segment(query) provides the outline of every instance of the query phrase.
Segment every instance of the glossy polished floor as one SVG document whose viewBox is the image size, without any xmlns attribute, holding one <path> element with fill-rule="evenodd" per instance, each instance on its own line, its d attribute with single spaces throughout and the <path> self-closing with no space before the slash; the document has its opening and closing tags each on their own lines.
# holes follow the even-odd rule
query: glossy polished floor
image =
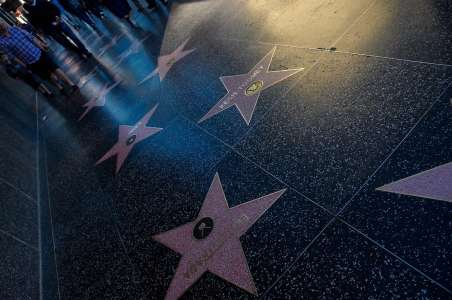
<svg viewBox="0 0 452 300">
<path fill-rule="evenodd" d="M 447 0 L 184 0 L 150 12 L 133 12 L 136 29 L 108 14 L 99 25 L 101 35 L 83 27 L 79 35 L 96 57 L 86 62 L 60 48 L 54 54 L 81 88 L 81 96 L 45 98 L 20 83 L 1 76 L 2 130 L 1 190 L 4 198 L 0 236 L 7 259 L 0 262 L 12 274 L 0 279 L 5 299 L 70 299 L 452 299 L 452 63 L 452 2 Z"/>
</svg>

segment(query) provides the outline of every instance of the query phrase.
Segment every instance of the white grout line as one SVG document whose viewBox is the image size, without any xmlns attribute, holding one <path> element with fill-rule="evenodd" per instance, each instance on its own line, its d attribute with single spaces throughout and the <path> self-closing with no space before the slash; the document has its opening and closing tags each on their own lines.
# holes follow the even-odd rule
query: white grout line
<svg viewBox="0 0 452 300">
<path fill-rule="evenodd" d="M 44 286 L 43 279 L 43 272 L 42 251 L 43 247 L 42 242 L 42 231 L 41 226 L 42 222 L 41 215 L 41 205 L 42 201 L 41 196 L 41 175 L 40 146 L 39 114 L 39 105 L 38 92 L 35 92 L 35 99 L 36 121 L 36 166 L 37 164 L 36 173 L 37 193 L 38 215 L 38 227 L 39 249 L 39 254 L 40 268 L 39 272 L 40 276 L 40 300 L 45 300 L 43 293 Z M 49 212 L 51 227 L 54 256 L 55 269 L 57 278 L 57 283 L 58 299 L 61 299 L 60 293 L 60 289 L 58 269 L 56 262 L 55 240 L 54 239 L 53 225 L 52 214 L 50 204 L 50 197 L 48 189 L 48 176 L 46 176 L 47 191 L 47 195 L 49 208 Z M 47 163 L 48 162 L 44 161 L 45 167 L 47 171 Z M 44 155 L 46 155 L 44 150 Z"/>
<path fill-rule="evenodd" d="M 439 103 L 444 94 L 445 94 L 452 85 L 452 81 L 447 84 L 445 88 L 437 98 L 427 109 L 410 129 L 407 133 L 402 139 L 390 153 L 367 179 L 337 213 L 336 216 L 338 216 L 342 213 L 361 191 L 371 180 L 392 156 L 411 135 L 414 130 L 425 118 L 437 103 Z"/>
<path fill-rule="evenodd" d="M 12 234 L 8 232 L 1 229 L 0 230 L 0 234 L 2 234 L 8 237 L 13 239 L 18 242 L 34 250 L 39 252 L 39 249 L 32 245 L 26 242 Z"/>
<path fill-rule="evenodd" d="M 47 159 L 47 153 L 46 151 L 43 153 L 44 157 L 45 166 L 46 182 L 46 189 L 48 204 L 50 220 L 51 230 L 53 249 L 53 253 L 55 268 L 55 270 L 57 278 L 56 277 L 57 283 L 58 299 L 61 299 L 60 286 L 59 278 L 59 274 L 57 260 L 56 248 L 55 241 L 54 232 L 53 217 L 51 203 L 50 199 L 49 184 L 48 178 Z"/>
<path fill-rule="evenodd" d="M 323 228 L 308 244 L 300 253 L 295 259 L 278 277 L 265 291 L 260 297 L 259 295 L 259 299 L 264 299 L 267 295 L 276 285 L 279 281 L 283 278 L 295 267 L 297 263 L 301 258 L 310 248 L 320 237 L 324 232 L 336 219 L 336 217 L 334 217 L 330 219 L 330 220 Z"/>
<path fill-rule="evenodd" d="M 26 198 L 31 201 L 31 203 L 35 204 L 36 206 L 37 202 L 36 199 L 31 196 L 16 186 L 5 179 L 1 177 L 0 176 L 0 181 L 5 184 L 9 186 L 21 194 Z"/>
<path fill-rule="evenodd" d="M 275 175 L 268 171 L 263 167 L 257 163 L 247 157 L 235 149 L 230 145 L 221 139 L 211 133 L 207 130 L 202 127 L 197 123 L 184 116 L 180 116 L 199 129 L 203 132 L 217 140 L 226 146 L 232 152 L 236 154 L 245 160 L 251 163 L 259 169 L 277 181 L 281 183 L 289 188 L 307 200 L 334 217 L 336 215 L 331 212 L 326 208 L 320 204 L 316 202 L 293 187 Z M 216 165 L 210 169 L 212 169 L 222 161 L 227 154 L 227 152 L 219 162 L 215 164 Z"/>
<path fill-rule="evenodd" d="M 360 21 L 363 16 L 369 12 L 372 7 L 378 2 L 378 0 L 374 0 L 357 18 L 353 21 L 339 37 L 331 44 L 330 48 L 334 46 L 351 30 L 354 25 Z"/>
<path fill-rule="evenodd" d="M 446 67 L 451 68 L 452 64 L 440 63 L 419 60 L 399 58 L 373 54 L 356 52 L 344 50 L 330 50 L 331 47 L 327 48 L 316 48 L 304 46 L 285 43 L 281 43 L 268 41 L 248 40 L 243 39 L 225 38 L 218 38 L 215 40 L 233 41 L 241 43 L 254 44 L 268 45 L 281 47 L 288 48 L 292 48 L 308 50 L 316 51 L 325 52 L 333 54 L 335 53 L 346 54 L 357 56 L 371 57 L 374 58 L 390 60 L 398 61 L 417 64 L 423 64 L 437 66 Z"/>
<path fill-rule="evenodd" d="M 452 291 L 440 283 L 429 276 L 425 273 L 402 258 L 395 253 L 388 249 L 384 246 L 378 242 L 374 240 L 367 235 L 356 228 L 352 225 L 348 223 L 344 220 L 339 218 L 339 221 L 343 223 L 352 229 L 357 233 L 361 235 L 371 242 L 379 247 L 400 261 L 420 274 L 433 283 L 437 285 L 452 295 Z"/>
<path fill-rule="evenodd" d="M 318 49 L 318 50 L 323 51 L 327 51 L 333 53 L 337 52 L 337 53 L 354 55 L 357 56 L 362 56 L 376 58 L 382 59 L 399 61 L 403 62 L 419 64 L 423 64 L 436 66 L 447 67 L 452 67 L 452 64 L 438 63 L 423 61 L 407 59 L 383 56 L 370 54 L 360 53 L 339 50 L 331 51 L 327 49 L 326 50 L 322 50 Z"/>
<path fill-rule="evenodd" d="M 43 275 L 42 254 L 42 245 L 41 214 L 41 207 L 40 184 L 40 149 L 39 144 L 40 140 L 39 135 L 39 108 L 38 97 L 38 93 L 36 90 L 35 95 L 35 102 L 36 124 L 36 194 L 37 200 L 38 234 L 39 263 L 39 290 L 40 300 L 45 300 L 43 297 Z"/>
</svg>

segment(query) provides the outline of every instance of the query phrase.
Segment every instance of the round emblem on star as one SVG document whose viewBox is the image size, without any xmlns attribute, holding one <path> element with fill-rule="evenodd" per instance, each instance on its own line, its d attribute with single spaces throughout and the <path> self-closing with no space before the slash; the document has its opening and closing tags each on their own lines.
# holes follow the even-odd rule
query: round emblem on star
<svg viewBox="0 0 452 300">
<path fill-rule="evenodd" d="M 193 235 L 196 239 L 201 240 L 207 238 L 212 231 L 214 227 L 214 223 L 212 219 L 208 217 L 205 217 L 200 220 L 195 226 L 193 230 Z"/>
<path fill-rule="evenodd" d="M 130 136 L 126 141 L 126 144 L 129 145 L 133 144 L 135 141 L 137 137 L 136 135 L 134 135 Z"/>
<path fill-rule="evenodd" d="M 176 59 L 175 58 L 171 58 L 167 63 L 166 65 L 169 67 L 171 67 L 176 61 Z"/>
<path fill-rule="evenodd" d="M 256 94 L 262 90 L 264 84 L 263 81 L 260 80 L 252 82 L 246 89 L 245 92 L 246 97 L 247 96 L 251 96 Z"/>
</svg>

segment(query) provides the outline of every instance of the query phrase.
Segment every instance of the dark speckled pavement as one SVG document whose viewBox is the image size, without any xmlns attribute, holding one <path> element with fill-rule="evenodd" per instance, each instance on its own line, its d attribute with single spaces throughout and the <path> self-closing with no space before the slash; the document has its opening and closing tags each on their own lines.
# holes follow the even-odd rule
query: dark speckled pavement
<svg viewBox="0 0 452 300">
<path fill-rule="evenodd" d="M 133 14 L 136 29 L 106 13 L 106 19 L 98 24 L 103 37 L 84 27 L 79 33 L 96 57 L 86 62 L 59 48 L 54 54 L 71 76 L 81 84 L 80 96 L 48 100 L 37 94 L 39 163 L 28 162 L 26 154 L 2 161 L 3 178 L 13 178 L 2 189 L 7 196 L 10 185 L 33 196 L 38 183 L 42 201 L 47 201 L 48 214 L 41 213 L 41 247 L 46 247 L 44 294 L 50 299 L 255 299 L 452 299 L 452 187 L 452 169 L 432 178 L 423 197 L 409 192 L 383 191 L 381 187 L 452 162 L 452 2 L 448 0 L 286 0 L 175 0 L 166 8 Z M 0 229 L 16 235 L 32 247 L 37 247 L 36 237 L 0 220 Z M 12 172 L 7 165 L 13 163 L 32 164 L 34 169 Z M 98 162 L 118 141 L 117 155 Z M 304 68 L 282 79 L 277 71 Z M 222 110 L 207 119 L 201 119 L 217 104 Z M 137 123 L 158 104 L 154 113 L 143 123 Z M 268 53 L 269 67 L 258 65 Z M 444 198 L 435 197 L 434 189 L 442 189 Z M 153 126 L 162 130 L 148 134 Z M 243 114 L 251 115 L 248 125 Z M 2 137 L 14 141 L 13 134 Z M 116 174 L 117 160 L 122 162 Z M 222 184 L 215 183 L 216 173 Z M 29 139 L 35 141 L 34 130 Z M 78 120 L 89 106 L 88 113 Z"/>
</svg>

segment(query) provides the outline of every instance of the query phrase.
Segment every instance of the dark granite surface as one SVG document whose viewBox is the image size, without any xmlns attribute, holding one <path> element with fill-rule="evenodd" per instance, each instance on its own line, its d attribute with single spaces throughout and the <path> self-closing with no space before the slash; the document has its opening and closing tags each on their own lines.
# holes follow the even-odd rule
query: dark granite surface
<svg viewBox="0 0 452 300">
<path fill-rule="evenodd" d="M 450 56 L 450 3 L 446 1 L 349 1 L 203 0 L 172 1 L 167 9 L 132 13 L 136 28 L 107 14 L 98 25 L 103 38 L 84 27 L 79 33 L 96 57 L 85 62 L 60 48 L 54 55 L 72 78 L 81 84 L 80 93 L 66 98 L 59 94 L 53 99 L 39 98 L 39 127 L 43 138 L 49 211 L 55 251 L 56 289 L 62 299 L 163 299 L 183 257 L 151 237 L 196 220 L 216 172 L 219 176 L 230 208 L 282 189 L 288 189 L 239 239 L 257 291 L 257 297 L 210 272 L 205 273 L 183 294 L 182 299 L 451 299 L 451 203 L 375 191 L 380 186 L 451 161 L 451 93 L 447 88 L 452 78 Z M 34 95 L 21 92 L 32 101 L 16 105 L 5 105 L 1 121 L 6 143 L 2 143 L 0 149 L 7 159 L 2 160 L 6 195 L 34 195 L 35 175 L 34 131 L 22 125 L 37 121 L 34 114 L 25 115 L 33 107 Z M 199 124 L 199 120 L 227 93 L 219 77 L 246 74 L 276 45 L 276 50 L 269 71 L 306 68 L 260 93 L 251 121 L 248 126 L 236 108 L 232 107 Z M 117 142 L 120 125 L 134 126 L 156 104 L 160 105 L 146 126 L 164 128 L 160 132 L 136 144 L 125 160 L 119 172 L 115 175 L 115 156 L 96 166 L 97 161 Z M 158 66 L 158 56 L 170 54 L 187 39 L 186 50 L 197 49 L 173 64 L 162 81 L 157 76 L 138 84 Z M 103 86 L 117 84 L 105 97 L 105 106 L 93 108 L 81 121 L 76 121 L 85 109 L 80 105 L 96 97 Z M 13 213 L 0 221 L 1 229 L 15 234 L 31 244 L 36 243 L 30 233 L 15 228 Z M 7 211 L 18 211 L 26 203 L 6 201 Z M 2 260 L 2 264 L 13 269 L 27 261 Z M 1 93 L 16 94 L 3 81 Z M 16 253 L 12 245 L 4 245 L 6 253 Z M 128 56 L 123 56 L 134 43 L 138 45 Z M 14 120 L 9 115 L 18 111 L 21 118 Z M 108 44 L 114 36 L 119 37 L 116 43 Z"/>
</svg>

